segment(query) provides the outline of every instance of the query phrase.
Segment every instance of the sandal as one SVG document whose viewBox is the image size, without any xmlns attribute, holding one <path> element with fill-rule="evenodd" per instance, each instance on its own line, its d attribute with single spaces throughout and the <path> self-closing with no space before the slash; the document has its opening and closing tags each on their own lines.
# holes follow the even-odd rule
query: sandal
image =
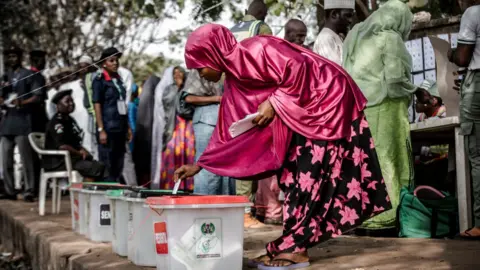
<svg viewBox="0 0 480 270">
<path fill-rule="evenodd" d="M 264 261 L 263 260 L 259 260 L 260 258 L 267 257 L 269 261 L 271 258 L 266 254 L 265 254 L 253 259 L 248 260 L 247 265 L 247 267 L 252 268 L 258 268 L 260 264 L 261 265 L 264 265 Z"/>
<path fill-rule="evenodd" d="M 285 270 L 296 269 L 305 268 L 310 266 L 310 262 L 306 262 L 298 263 L 294 261 L 288 259 L 284 259 L 278 258 L 279 259 L 274 259 L 271 261 L 281 261 L 285 262 L 290 263 L 290 265 L 282 266 L 268 266 L 263 264 L 259 265 L 258 264 L 258 269 L 265 270 Z"/>
<path fill-rule="evenodd" d="M 459 238 L 465 240 L 480 240 L 480 236 L 474 236 L 469 233 L 469 231 L 473 229 L 474 228 L 470 228 L 468 229 L 463 232 L 466 235 L 461 235 L 460 233 L 456 236 Z"/>
</svg>

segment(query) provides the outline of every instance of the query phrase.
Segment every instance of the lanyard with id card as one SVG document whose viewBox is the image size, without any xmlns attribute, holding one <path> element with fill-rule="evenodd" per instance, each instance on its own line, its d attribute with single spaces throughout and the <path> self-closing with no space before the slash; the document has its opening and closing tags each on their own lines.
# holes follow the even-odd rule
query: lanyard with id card
<svg viewBox="0 0 480 270">
<path fill-rule="evenodd" d="M 127 109 L 126 104 L 122 97 L 122 89 L 118 84 L 118 82 L 116 78 L 113 78 L 112 81 L 114 84 L 119 93 L 119 98 L 117 101 L 117 108 L 119 115 L 123 115 L 121 116 L 127 115 Z"/>
</svg>

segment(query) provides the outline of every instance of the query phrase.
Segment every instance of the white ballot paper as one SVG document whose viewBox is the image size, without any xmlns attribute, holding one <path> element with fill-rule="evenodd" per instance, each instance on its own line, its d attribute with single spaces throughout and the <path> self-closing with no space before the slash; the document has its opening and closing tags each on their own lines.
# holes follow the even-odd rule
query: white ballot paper
<svg viewBox="0 0 480 270">
<path fill-rule="evenodd" d="M 229 132 L 232 138 L 234 138 L 238 136 L 255 127 L 255 124 L 252 123 L 253 119 L 258 115 L 258 111 L 257 113 L 247 115 L 246 117 L 232 124 L 229 129 Z"/>
<path fill-rule="evenodd" d="M 453 74 L 460 68 L 448 60 L 448 51 L 451 47 L 450 43 L 442 39 L 433 36 L 429 36 L 435 55 L 436 62 L 437 68 L 437 73 L 436 75 L 438 90 L 446 108 L 447 116 L 459 116 L 459 100 L 460 98 L 458 92 L 453 89 L 454 81 L 457 77 Z"/>
</svg>

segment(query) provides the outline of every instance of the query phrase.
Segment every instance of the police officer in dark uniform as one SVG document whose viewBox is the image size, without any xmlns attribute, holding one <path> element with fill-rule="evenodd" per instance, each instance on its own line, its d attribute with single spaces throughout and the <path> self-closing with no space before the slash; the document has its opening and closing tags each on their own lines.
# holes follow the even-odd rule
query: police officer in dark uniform
<svg viewBox="0 0 480 270">
<path fill-rule="evenodd" d="M 36 89 L 36 91 L 40 91 L 43 99 L 37 103 L 35 105 L 33 117 L 32 125 L 33 132 L 44 132 L 48 119 L 46 115 L 45 102 L 47 98 L 46 79 L 41 72 L 45 69 L 46 63 L 46 52 L 42 50 L 32 50 L 30 53 L 30 69 L 34 74 L 32 79 L 36 81 L 36 85 L 42 89 Z"/>
<path fill-rule="evenodd" d="M 61 90 L 54 95 L 52 102 L 56 104 L 57 112 L 52 119 L 48 122 L 45 137 L 45 149 L 50 150 L 65 150 L 69 152 L 71 158 L 73 170 L 78 171 L 82 176 L 88 180 L 102 181 L 108 175 L 105 175 L 105 167 L 103 163 L 93 160 L 92 155 L 82 147 L 82 135 L 83 131 L 80 129 L 75 121 L 69 114 L 73 112 L 75 108 L 74 102 L 71 96 L 72 90 Z M 65 170 L 65 162 L 63 156 L 49 156 L 43 156 L 43 168 L 47 171 Z"/>
<path fill-rule="evenodd" d="M 43 102 L 42 92 L 38 90 L 42 88 L 38 80 L 35 80 L 32 71 L 22 67 L 22 62 L 23 50 L 17 47 L 13 47 L 4 51 L 8 68 L 7 72 L 3 76 L 0 91 L 0 105 L 2 105 L 6 112 L 0 125 L 1 147 L 1 153 L 3 161 L 5 196 L 3 198 L 15 200 L 17 196 L 14 187 L 13 167 L 14 163 L 13 157 L 15 144 L 18 146 L 26 178 L 24 182 L 24 192 L 23 196 L 25 201 L 33 202 L 36 194 L 35 189 L 36 184 L 35 169 L 35 161 L 38 157 L 31 147 L 28 140 L 28 134 L 33 131 L 33 117 L 37 104 Z"/>
<path fill-rule="evenodd" d="M 96 119 L 98 143 L 99 159 L 104 163 L 109 174 L 109 182 L 120 182 L 124 164 L 124 157 L 126 150 L 126 146 L 125 142 L 131 140 L 132 134 L 128 122 L 126 103 L 126 90 L 118 73 L 119 61 L 121 54 L 116 48 L 107 48 L 102 53 L 101 57 L 102 69 L 95 77 L 92 84 L 92 102 L 94 105 Z"/>
</svg>

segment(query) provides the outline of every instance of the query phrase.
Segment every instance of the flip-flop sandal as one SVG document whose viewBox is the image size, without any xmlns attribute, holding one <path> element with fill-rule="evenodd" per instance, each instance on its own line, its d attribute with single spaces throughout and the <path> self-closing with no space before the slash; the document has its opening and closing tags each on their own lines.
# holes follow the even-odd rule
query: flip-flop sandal
<svg viewBox="0 0 480 270">
<path fill-rule="evenodd" d="M 259 265 L 264 265 L 264 262 L 258 261 L 254 259 L 250 259 L 249 261 L 248 259 L 247 266 L 247 267 L 252 268 L 258 268 Z"/>
<path fill-rule="evenodd" d="M 280 259 L 275 259 L 272 261 L 281 261 L 291 263 L 290 265 L 286 266 L 268 266 L 263 264 L 259 265 L 258 264 L 258 269 L 263 270 L 287 270 L 296 269 L 305 268 L 310 266 L 310 262 L 298 263 L 288 259 L 282 259 L 278 258 Z"/>
<path fill-rule="evenodd" d="M 469 232 L 469 231 L 474 228 L 472 228 L 465 230 L 464 233 L 466 236 L 459 234 L 458 233 L 457 237 L 463 240 L 476 240 L 476 241 L 480 240 L 480 236 L 472 236 Z"/>
</svg>

